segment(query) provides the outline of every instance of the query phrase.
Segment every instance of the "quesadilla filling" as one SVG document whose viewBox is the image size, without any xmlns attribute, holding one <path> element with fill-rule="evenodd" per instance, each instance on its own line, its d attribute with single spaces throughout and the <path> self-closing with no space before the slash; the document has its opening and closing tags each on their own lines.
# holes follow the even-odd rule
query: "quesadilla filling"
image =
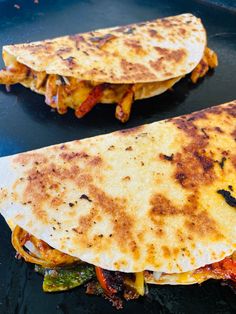
<svg viewBox="0 0 236 314">
<path fill-rule="evenodd" d="M 127 300 L 134 299 L 144 295 L 147 291 L 146 282 L 150 283 L 165 284 L 185 284 L 200 283 L 209 279 L 213 279 L 230 280 L 236 283 L 236 252 L 220 261 L 204 266 L 192 271 L 182 273 L 170 274 L 159 272 L 147 271 L 136 273 L 126 273 L 106 270 L 99 267 L 84 262 L 76 258 L 61 252 L 53 248 L 43 241 L 38 239 L 18 226 L 13 229 L 12 238 L 12 243 L 17 252 L 17 256 L 22 258 L 26 261 L 35 264 L 35 270 L 44 276 L 43 287 L 43 291 L 48 292 L 65 291 L 87 283 L 87 288 L 86 292 L 89 294 L 103 295 L 111 301 L 118 308 L 122 307 L 122 296 Z"/>
<path fill-rule="evenodd" d="M 129 84 L 117 84 L 103 83 L 91 81 L 81 81 L 73 77 L 67 77 L 54 74 L 48 74 L 45 72 L 37 72 L 22 64 L 16 61 L 15 57 L 3 52 L 3 57 L 7 68 L 0 71 L 0 83 L 8 85 L 19 83 L 41 94 L 45 95 L 45 102 L 50 106 L 55 109 L 61 114 L 66 113 L 69 107 L 75 110 L 76 117 L 80 118 L 84 116 L 98 103 L 116 103 L 116 110 L 115 115 L 118 120 L 125 122 L 129 119 L 132 105 L 134 100 L 153 96 L 161 93 L 171 88 L 171 87 L 184 76 L 177 77 L 163 81 L 157 82 Z M 218 64 L 217 56 L 215 52 L 206 47 L 203 58 L 191 73 L 191 81 L 195 83 L 211 69 L 215 68 Z"/>
</svg>

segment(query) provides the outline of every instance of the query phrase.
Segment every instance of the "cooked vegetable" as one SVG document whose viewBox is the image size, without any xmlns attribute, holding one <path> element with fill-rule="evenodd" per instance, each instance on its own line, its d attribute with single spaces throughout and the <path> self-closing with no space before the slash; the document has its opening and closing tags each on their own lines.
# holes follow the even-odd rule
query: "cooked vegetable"
<svg viewBox="0 0 236 314">
<path fill-rule="evenodd" d="M 201 283 L 209 279 L 228 280 L 232 280 L 230 281 L 236 282 L 236 262 L 234 259 L 235 252 L 233 255 L 225 258 L 221 261 L 206 265 L 195 270 L 179 273 L 167 274 L 169 273 L 161 273 L 161 276 L 159 278 L 155 278 L 154 272 L 149 272 L 145 271 L 144 276 L 145 274 L 145 281 L 149 283 L 158 283 L 163 284 L 167 283 L 180 284 L 186 284 Z"/>
<path fill-rule="evenodd" d="M 99 282 L 94 280 L 95 281 L 92 281 L 88 282 L 87 286 L 86 287 L 86 293 L 92 295 L 103 295 L 104 293 L 104 291 Z"/>
<path fill-rule="evenodd" d="M 138 272 L 131 275 L 135 275 L 131 277 L 126 277 L 125 280 L 125 284 L 129 287 L 133 289 L 137 292 L 138 295 L 142 295 L 143 296 L 145 291 L 144 284 L 144 273 L 142 272 Z"/>
<path fill-rule="evenodd" d="M 115 114 L 117 119 L 124 123 L 127 122 L 130 116 L 131 108 L 134 98 L 134 93 L 133 86 L 128 89 L 128 90 L 124 95 L 121 101 L 117 104 L 116 109 L 116 114 Z"/>
<path fill-rule="evenodd" d="M 50 105 L 52 108 L 56 108 L 55 98 L 57 91 L 57 84 L 56 86 L 57 75 L 48 75 L 48 78 L 46 82 L 45 96 L 45 100 L 46 104 Z"/>
<path fill-rule="evenodd" d="M 227 257 L 221 261 L 214 263 L 209 266 L 212 270 L 212 272 L 222 276 L 224 279 L 228 279 L 232 280 L 236 282 L 236 261 L 232 258 L 234 257 Z"/>
<path fill-rule="evenodd" d="M 199 79 L 200 78 L 204 77 L 209 70 L 210 67 L 212 69 L 218 66 L 218 59 L 216 53 L 212 50 L 207 47 L 205 49 L 204 55 L 200 62 L 192 72 L 191 77 L 191 81 L 194 83 L 196 83 Z"/>
<path fill-rule="evenodd" d="M 117 272 L 105 270 L 99 267 L 95 267 L 96 275 L 99 282 L 101 286 L 106 294 L 111 295 L 115 294 L 120 291 L 123 290 L 123 275 L 119 272 Z"/>
<path fill-rule="evenodd" d="M 43 287 L 43 291 L 48 292 L 65 291 L 79 286 L 83 284 L 92 279 L 95 275 L 95 271 L 93 266 L 89 264 L 80 264 L 72 267 L 68 267 L 52 268 L 53 269 L 48 268 L 44 268 L 35 264 L 35 271 L 36 271 L 44 276 Z"/>
<path fill-rule="evenodd" d="M 5 69 L 1 70 L 0 77 L 0 84 L 4 84 L 9 85 L 15 84 L 22 81 L 27 77 L 29 70 L 26 66 L 17 62 L 15 62 L 11 65 L 6 67 Z"/>
<path fill-rule="evenodd" d="M 12 244 L 15 249 L 20 256 L 23 257 L 26 262 L 29 262 L 42 265 L 43 266 L 48 266 L 48 262 L 37 257 L 29 253 L 24 249 L 24 245 L 29 239 L 28 233 L 24 230 L 18 226 L 16 226 L 13 231 L 12 236 Z"/>
<path fill-rule="evenodd" d="M 35 76 L 36 77 L 36 81 L 35 85 L 37 89 L 38 89 L 45 85 L 47 80 L 48 75 L 47 73 L 43 71 L 44 72 L 37 72 Z"/>
<path fill-rule="evenodd" d="M 72 264 L 79 261 L 78 259 L 71 256 L 63 253 L 51 247 L 46 243 L 44 241 L 40 240 L 28 233 L 23 229 L 18 226 L 16 226 L 13 231 L 12 236 L 12 243 L 17 252 L 28 262 L 34 263 L 46 267 L 52 267 L 64 265 Z M 24 248 L 25 243 L 29 240 L 33 245 L 38 254 L 37 256 L 30 252 L 28 253 Z"/>
<path fill-rule="evenodd" d="M 98 103 L 101 98 L 102 97 L 105 84 L 102 84 L 95 86 L 89 94 L 85 101 L 75 110 L 76 117 L 80 118 L 84 116 L 86 114 Z"/>
<path fill-rule="evenodd" d="M 65 114 L 67 111 L 67 107 L 65 103 L 65 92 L 63 86 L 64 85 L 58 85 L 57 87 L 57 91 L 55 99 L 56 107 L 59 114 Z"/>
</svg>

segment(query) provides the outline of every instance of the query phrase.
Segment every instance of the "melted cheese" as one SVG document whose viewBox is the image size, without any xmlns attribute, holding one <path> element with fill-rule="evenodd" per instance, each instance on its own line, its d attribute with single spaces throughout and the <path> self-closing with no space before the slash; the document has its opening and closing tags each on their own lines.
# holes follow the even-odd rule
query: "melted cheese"
<svg viewBox="0 0 236 314">
<path fill-rule="evenodd" d="M 134 289 L 139 295 L 144 295 L 145 290 L 144 287 L 144 273 L 142 272 L 138 272 L 136 273 L 135 274 L 135 279 L 134 281 L 128 278 L 125 279 L 125 283 L 130 287 Z"/>
<path fill-rule="evenodd" d="M 3 58 L 6 65 L 7 69 L 0 72 L 0 84 L 11 84 L 20 83 L 25 86 L 38 93 L 45 95 L 45 102 L 52 107 L 57 109 L 58 113 L 62 114 L 66 113 L 68 107 L 76 111 L 83 103 L 85 110 L 75 115 L 79 118 L 91 110 L 96 103 L 117 103 L 116 116 L 121 122 L 126 122 L 130 116 L 132 101 L 152 97 L 160 94 L 171 88 L 177 82 L 185 75 L 173 77 L 167 80 L 144 83 L 142 82 L 129 84 L 125 83 L 124 84 L 116 83 L 105 84 L 101 82 L 86 81 L 74 77 L 66 76 L 62 76 L 55 74 L 49 74 L 45 71 L 36 71 L 17 61 L 16 57 L 4 50 L 3 53 Z M 192 82 L 196 83 L 199 78 L 204 76 L 210 68 L 215 68 L 218 64 L 217 56 L 213 51 L 206 47 L 202 60 L 198 64 L 193 70 L 191 77 Z M 103 91 L 99 97 L 95 97 L 91 94 L 95 86 L 100 84 L 105 86 L 102 87 Z M 127 96 L 124 105 L 124 97 L 132 85 L 133 94 L 128 101 Z M 88 104 L 84 105 L 85 100 Z"/>
<path fill-rule="evenodd" d="M 92 90 L 99 83 L 95 82 L 81 81 L 66 77 L 66 81 L 70 81 L 70 84 L 63 85 L 66 92 L 65 96 L 64 101 L 67 106 L 75 110 L 87 97 Z M 142 83 L 134 84 L 134 96 L 135 100 L 147 98 L 155 96 L 164 92 L 169 89 L 177 82 L 183 77 L 181 76 L 169 80 L 158 82 L 146 83 Z M 113 103 L 119 103 L 130 85 L 126 84 L 109 84 L 107 88 L 104 89 L 103 95 L 99 102 L 100 103 L 110 104 Z M 36 84 L 37 80 L 29 78 L 20 83 L 25 86 L 38 93 L 45 95 L 46 91 L 45 87 L 41 86 L 38 88 Z"/>
<path fill-rule="evenodd" d="M 13 84 L 18 82 L 36 92 L 46 96 L 46 103 L 52 107 L 57 109 L 59 113 L 65 113 L 67 108 L 69 107 L 75 110 L 85 101 L 95 86 L 102 83 L 100 83 L 93 81 L 82 81 L 73 77 L 64 77 L 53 74 L 48 74 L 45 72 L 38 72 L 31 69 L 27 72 L 25 70 L 25 76 L 22 80 L 22 67 L 28 68 L 16 61 L 15 57 L 3 51 L 3 58 L 7 68 L 9 69 L 14 69 L 15 75 Z M 183 76 L 179 76 L 167 80 L 156 82 L 132 84 L 133 86 L 134 96 L 134 100 L 142 99 L 152 97 L 160 94 L 171 88 L 174 84 L 180 80 Z M 123 97 L 130 87 L 131 84 L 107 84 L 105 88 L 104 88 L 102 97 L 97 101 L 100 103 L 104 103 L 108 104 L 121 102 Z M 5 83 L 4 82 L 3 72 L 1 83 Z M 60 98 L 58 94 L 59 85 L 60 87 Z M 7 85 L 12 83 L 6 82 Z M 17 74 L 19 78 L 17 81 Z"/>
<path fill-rule="evenodd" d="M 163 273 L 162 274 L 159 279 L 155 279 L 155 276 L 152 274 L 145 273 L 145 280 L 147 283 L 158 284 L 162 285 L 163 284 L 178 285 L 178 284 L 182 285 L 186 285 L 198 283 L 199 284 L 209 279 L 222 279 L 220 275 L 217 275 L 210 271 L 205 269 L 199 269 L 201 270 L 197 270 L 180 273 L 175 273 L 171 274 Z"/>
</svg>

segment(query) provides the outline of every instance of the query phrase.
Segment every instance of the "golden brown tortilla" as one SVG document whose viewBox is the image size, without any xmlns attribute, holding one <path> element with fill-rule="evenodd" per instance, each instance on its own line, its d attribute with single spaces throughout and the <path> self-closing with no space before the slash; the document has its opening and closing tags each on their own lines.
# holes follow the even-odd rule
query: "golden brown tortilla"
<svg viewBox="0 0 236 314">
<path fill-rule="evenodd" d="M 0 84 L 9 85 L 19 83 L 38 93 L 45 95 L 45 102 L 61 114 L 66 113 L 68 108 L 74 109 L 76 117 L 81 118 L 87 114 L 98 103 L 116 103 L 115 117 L 125 123 L 129 118 L 134 100 L 156 96 L 169 89 L 187 74 L 191 72 L 191 82 L 196 83 L 198 79 L 205 76 L 209 69 L 214 69 L 218 64 L 217 54 L 207 47 L 205 30 L 201 20 L 191 14 L 186 14 L 159 19 L 147 22 L 133 24 L 126 26 L 109 28 L 37 42 L 13 45 L 3 47 L 3 57 L 6 68 L 0 71 Z"/>
<path fill-rule="evenodd" d="M 188 13 L 176 16 L 154 20 L 149 22 L 139 23 L 126 26 L 116 27 L 98 30 L 86 33 L 69 36 L 60 37 L 55 39 L 23 44 L 12 45 L 3 47 L 3 58 L 9 55 L 15 58 L 19 62 L 36 71 L 45 71 L 49 74 L 55 74 L 63 76 L 75 77 L 81 80 L 86 80 L 99 82 L 128 84 L 128 83 L 164 81 L 175 77 L 182 76 L 192 71 L 197 65 L 201 59 L 206 45 L 206 33 L 200 19 Z"/>
<path fill-rule="evenodd" d="M 233 253 L 236 247 L 236 203 L 236 100 L 228 103 L 184 116 L 95 137 L 52 146 L 0 159 L 0 212 L 11 225 L 18 225 L 39 239 L 43 240 L 54 248 L 92 264 L 106 269 L 127 272 L 136 272 L 147 270 L 169 273 L 180 273 L 190 271 L 223 259 Z"/>
</svg>

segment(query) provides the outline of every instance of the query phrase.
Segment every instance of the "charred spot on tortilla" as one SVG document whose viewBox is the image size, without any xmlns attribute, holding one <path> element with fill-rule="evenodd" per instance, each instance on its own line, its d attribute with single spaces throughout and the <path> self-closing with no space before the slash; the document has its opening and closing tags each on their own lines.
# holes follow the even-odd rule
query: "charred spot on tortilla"
<svg viewBox="0 0 236 314">
<path fill-rule="evenodd" d="M 187 189 L 194 189 L 201 185 L 209 185 L 214 181 L 215 177 L 215 173 L 213 165 L 213 160 L 208 157 L 203 155 L 199 155 L 195 150 L 196 149 L 192 150 L 192 147 L 188 146 L 183 150 L 183 153 L 176 153 L 174 159 L 176 166 L 175 178 L 181 185 L 183 187 Z M 188 152 L 187 154 L 184 152 Z"/>
<path fill-rule="evenodd" d="M 72 48 L 70 47 L 66 47 L 64 48 L 60 48 L 57 50 L 57 54 L 61 55 L 59 54 L 67 52 L 70 53 L 72 50 Z"/>
<path fill-rule="evenodd" d="M 64 152 L 60 154 L 60 157 L 68 162 L 69 162 L 75 159 L 80 159 L 80 158 L 84 159 L 88 159 L 90 157 L 87 153 L 82 151 L 83 152 L 75 152 L 74 151 L 67 153 L 68 152 Z"/>
<path fill-rule="evenodd" d="M 207 133 L 205 128 L 201 128 L 202 133 L 204 134 L 205 138 L 209 139 L 209 135 Z"/>
<path fill-rule="evenodd" d="M 69 39 L 73 42 L 71 43 L 75 44 L 75 48 L 78 50 L 82 49 L 81 48 L 81 43 L 84 42 L 85 42 L 85 40 L 83 36 L 78 34 L 77 35 L 73 35 L 69 36 Z"/>
<path fill-rule="evenodd" d="M 95 43 L 98 48 L 102 48 L 105 44 L 113 39 L 117 38 L 116 37 L 115 35 L 111 34 L 107 33 L 109 34 L 103 35 L 105 36 L 95 37 L 91 37 L 89 40 L 93 43 Z"/>
<path fill-rule="evenodd" d="M 84 199 L 88 201 L 88 202 L 92 202 L 92 201 L 86 194 L 82 194 L 80 197 L 80 199 Z"/>
<path fill-rule="evenodd" d="M 216 129 L 215 130 L 220 133 L 223 133 L 222 129 L 218 126 L 214 128 Z"/>
<path fill-rule="evenodd" d="M 69 68 L 74 68 L 74 67 L 76 64 L 74 60 L 74 57 L 71 56 L 65 59 L 62 60 L 64 61 L 68 64 Z"/>
<path fill-rule="evenodd" d="M 231 192 L 223 189 L 221 189 L 216 192 L 221 195 L 222 195 L 226 202 L 226 203 L 232 207 L 236 207 L 236 198 L 231 195 Z"/>
<path fill-rule="evenodd" d="M 172 154 L 168 156 L 169 155 L 161 154 L 159 155 L 161 159 L 163 159 L 169 161 L 173 161 L 174 156 L 173 152 Z"/>
<path fill-rule="evenodd" d="M 194 152 L 194 156 L 199 160 L 202 166 L 204 171 L 206 172 L 213 168 L 213 160 L 206 156 L 202 155 L 197 152 Z"/>
<path fill-rule="evenodd" d="M 219 165 L 222 170 L 224 169 L 225 162 L 227 159 L 224 155 L 221 159 L 221 161 L 217 161 Z"/>
<path fill-rule="evenodd" d="M 218 63 L 216 54 L 206 46 L 206 33 L 200 19 L 190 14 L 181 15 L 118 27 L 107 28 L 81 34 L 77 34 L 33 43 L 3 46 L 3 57 L 6 67 L 0 73 L 0 83 L 10 86 L 12 84 L 20 83 L 34 91 L 45 96 L 45 101 L 48 105 L 57 110 L 59 114 L 66 114 L 68 107 L 73 109 L 77 118 L 81 118 L 89 112 L 98 103 L 107 103 L 116 104 L 116 118 L 124 123 L 129 119 L 132 105 L 135 100 L 153 97 L 171 89 L 181 78 L 190 73 L 192 82 L 196 83 L 198 79 L 206 75 L 208 69 L 217 67 Z M 132 88 L 132 97 L 125 94 Z"/>
<path fill-rule="evenodd" d="M 228 185 L 228 189 L 233 192 L 234 190 L 232 185 Z"/>
</svg>

